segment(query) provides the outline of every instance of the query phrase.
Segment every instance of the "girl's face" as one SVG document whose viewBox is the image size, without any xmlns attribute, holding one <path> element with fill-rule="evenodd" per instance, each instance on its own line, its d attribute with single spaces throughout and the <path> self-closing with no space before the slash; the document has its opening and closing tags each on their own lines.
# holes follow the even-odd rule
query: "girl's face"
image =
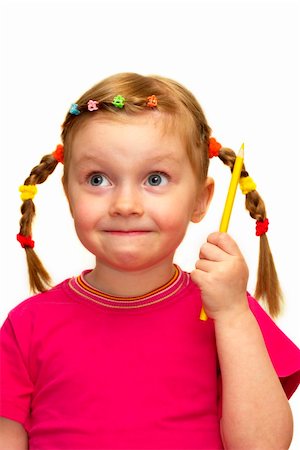
<svg viewBox="0 0 300 450">
<path fill-rule="evenodd" d="M 124 271 L 136 271 L 155 267 L 155 265 L 173 265 L 173 257 L 176 249 L 184 237 L 189 221 L 198 222 L 205 214 L 213 192 L 213 182 L 209 179 L 201 183 L 197 181 L 182 141 L 176 132 L 164 132 L 161 125 L 164 117 L 160 114 L 154 117 L 151 113 L 129 118 L 124 122 L 114 121 L 96 117 L 88 121 L 78 130 L 73 138 L 66 190 L 78 236 L 84 246 L 97 257 L 97 265 Z"/>
</svg>

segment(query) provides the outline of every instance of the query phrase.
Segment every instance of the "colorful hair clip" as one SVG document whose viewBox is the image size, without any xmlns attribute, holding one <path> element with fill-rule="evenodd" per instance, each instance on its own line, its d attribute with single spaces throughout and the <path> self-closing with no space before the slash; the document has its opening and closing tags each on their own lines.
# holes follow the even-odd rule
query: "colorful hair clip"
<svg viewBox="0 0 300 450">
<path fill-rule="evenodd" d="M 262 221 L 257 220 L 256 223 L 256 236 L 261 236 L 267 232 L 268 230 L 269 221 L 267 218 Z"/>
<path fill-rule="evenodd" d="M 152 96 L 147 97 L 147 107 L 156 107 L 158 103 L 158 100 L 156 96 L 154 95 L 150 95 Z"/>
<path fill-rule="evenodd" d="M 119 95 L 118 95 L 114 97 L 112 104 L 116 107 L 120 108 L 120 109 L 124 107 L 125 103 L 125 98 L 123 96 Z"/>
<path fill-rule="evenodd" d="M 211 137 L 210 139 L 209 137 L 209 144 L 208 148 L 209 158 L 216 157 L 214 156 L 219 156 L 219 152 L 222 147 L 222 145 L 221 144 L 217 142 L 215 138 Z"/>
<path fill-rule="evenodd" d="M 34 248 L 34 242 L 31 237 L 32 236 L 24 236 L 20 234 L 18 234 L 17 237 L 17 239 L 20 243 L 23 248 L 29 247 L 30 248 Z"/>
<path fill-rule="evenodd" d="M 78 108 L 78 104 L 72 104 L 70 109 L 69 112 L 74 115 L 79 115 L 80 113 L 80 112 Z"/>
<path fill-rule="evenodd" d="M 33 199 L 37 192 L 37 188 L 36 185 L 21 185 L 19 188 L 20 193 L 21 191 L 21 200 L 23 201 L 31 199 Z"/>
<path fill-rule="evenodd" d="M 89 100 L 87 104 L 87 106 L 89 111 L 94 111 L 99 109 L 97 105 L 100 103 L 98 101 L 90 100 Z"/>
<path fill-rule="evenodd" d="M 63 163 L 64 161 L 64 149 L 63 145 L 59 144 L 58 144 L 55 151 L 52 154 L 53 157 L 59 162 Z"/>
<path fill-rule="evenodd" d="M 239 181 L 240 187 L 242 191 L 242 193 L 246 195 L 247 194 L 255 190 L 256 190 L 256 185 L 252 178 L 249 176 L 245 177 L 241 177 Z"/>
</svg>

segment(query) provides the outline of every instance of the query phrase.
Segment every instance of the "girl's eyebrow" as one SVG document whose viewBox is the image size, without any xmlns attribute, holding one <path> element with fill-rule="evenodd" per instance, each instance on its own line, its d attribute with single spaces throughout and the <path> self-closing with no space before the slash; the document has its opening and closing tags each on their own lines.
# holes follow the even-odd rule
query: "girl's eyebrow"
<svg viewBox="0 0 300 450">
<path fill-rule="evenodd" d="M 182 164 L 179 158 L 173 153 L 168 153 L 166 154 L 160 154 L 149 157 L 144 159 L 145 162 L 150 163 L 170 162 L 174 162 L 178 164 Z M 107 162 L 108 160 L 108 155 L 104 159 L 102 156 L 95 154 L 85 154 L 80 156 L 76 163 L 77 164 L 83 164 L 87 162 L 94 162 L 98 163 Z"/>
<path fill-rule="evenodd" d="M 166 154 L 160 154 L 146 159 L 146 161 L 153 162 L 165 162 L 163 161 L 170 162 L 174 162 L 179 164 L 181 163 L 179 158 L 173 153 L 168 153 Z"/>
<path fill-rule="evenodd" d="M 104 158 L 95 154 L 84 154 L 80 156 L 76 162 L 76 164 L 82 164 L 86 162 L 102 162 L 107 160 L 107 158 Z"/>
</svg>

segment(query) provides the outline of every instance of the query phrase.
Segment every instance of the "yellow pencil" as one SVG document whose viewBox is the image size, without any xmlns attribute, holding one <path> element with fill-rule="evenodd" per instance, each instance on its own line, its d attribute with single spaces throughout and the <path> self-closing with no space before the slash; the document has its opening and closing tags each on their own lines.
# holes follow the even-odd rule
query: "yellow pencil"
<svg viewBox="0 0 300 450">
<path fill-rule="evenodd" d="M 239 182 L 244 160 L 244 143 L 243 143 L 236 158 L 228 191 L 227 198 L 225 204 L 223 213 L 219 229 L 220 232 L 227 232 L 231 214 L 236 193 L 237 187 Z M 200 320 L 207 321 L 207 316 L 202 306 L 200 316 Z"/>
</svg>

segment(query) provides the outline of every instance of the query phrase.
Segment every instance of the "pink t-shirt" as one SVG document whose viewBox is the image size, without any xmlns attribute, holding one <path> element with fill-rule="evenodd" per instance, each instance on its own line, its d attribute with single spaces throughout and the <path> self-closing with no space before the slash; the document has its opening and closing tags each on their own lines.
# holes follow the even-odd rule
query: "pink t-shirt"
<svg viewBox="0 0 300 450">
<path fill-rule="evenodd" d="M 173 279 L 161 288 L 146 295 L 125 300 L 104 295 L 84 282 L 84 275 L 63 282 L 47 292 L 30 298 L 12 310 L 1 330 L 1 415 L 20 422 L 27 428 L 31 450 L 151 449 L 223 449 L 219 428 L 220 410 L 220 380 L 213 321 L 199 321 L 201 305 L 200 291 L 187 274 L 179 269 Z M 288 396 L 292 394 L 299 382 L 300 357 L 298 349 L 277 327 L 255 300 L 249 298 L 250 305 L 261 327 L 270 356 Z"/>
</svg>

